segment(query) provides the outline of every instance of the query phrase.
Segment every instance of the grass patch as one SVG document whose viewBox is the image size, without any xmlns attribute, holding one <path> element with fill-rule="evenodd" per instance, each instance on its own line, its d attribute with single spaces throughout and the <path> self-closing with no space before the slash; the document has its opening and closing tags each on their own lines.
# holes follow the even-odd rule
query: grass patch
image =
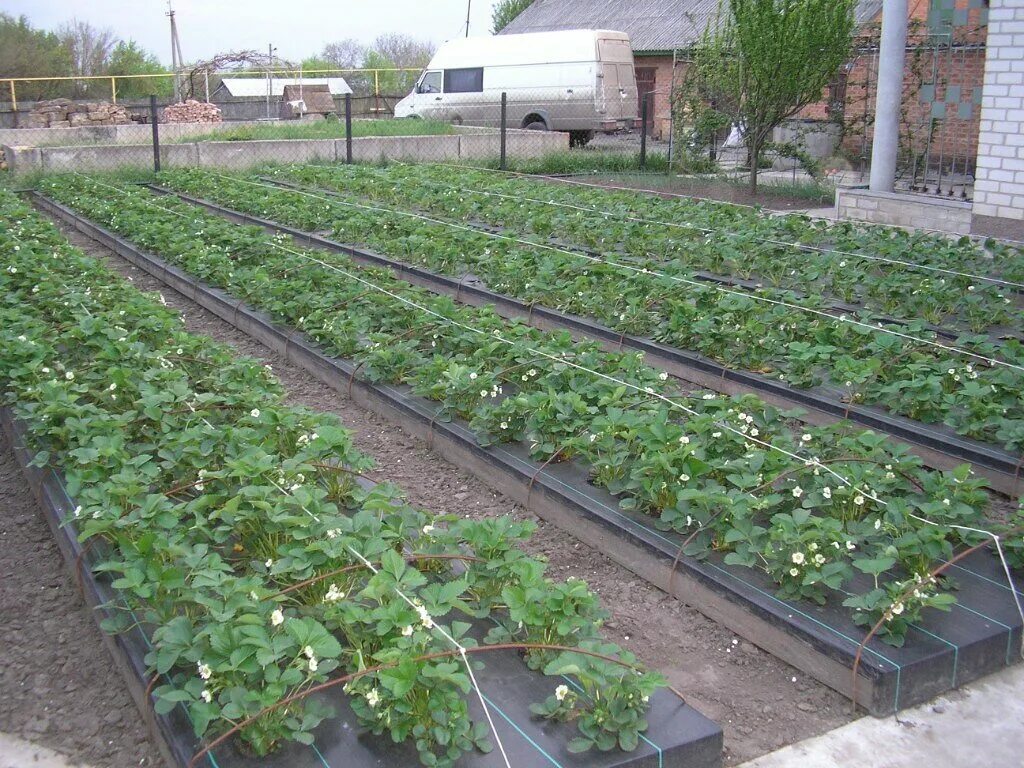
<svg viewBox="0 0 1024 768">
<path fill-rule="evenodd" d="M 640 171 L 639 152 L 575 149 L 567 151 L 552 153 L 539 158 L 519 160 L 509 157 L 508 169 L 524 173 L 549 175 L 554 174 L 579 174 L 640 173 L 663 174 L 668 172 L 667 156 L 659 153 L 648 153 L 644 170 Z M 487 164 L 497 168 L 497 158 Z"/>
<path fill-rule="evenodd" d="M 345 121 L 334 119 L 323 120 L 269 122 L 257 125 L 247 125 L 222 129 L 203 134 L 178 139 L 175 143 L 186 143 L 206 141 L 241 141 L 295 139 L 336 139 L 345 138 Z M 452 126 L 444 122 L 418 119 L 382 120 L 359 120 L 352 121 L 352 137 L 442 135 L 453 133 Z"/>
</svg>

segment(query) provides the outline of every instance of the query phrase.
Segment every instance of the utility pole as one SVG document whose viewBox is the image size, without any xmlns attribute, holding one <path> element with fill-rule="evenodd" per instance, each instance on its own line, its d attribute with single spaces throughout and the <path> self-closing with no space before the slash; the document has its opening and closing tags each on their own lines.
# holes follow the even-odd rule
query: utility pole
<svg viewBox="0 0 1024 768">
<path fill-rule="evenodd" d="M 905 53 L 908 25 L 908 0 L 884 0 L 879 56 L 875 122 L 873 138 L 869 187 L 872 192 L 893 192 L 899 144 L 899 121 L 902 96 Z"/>
<path fill-rule="evenodd" d="M 179 100 L 181 99 L 181 68 L 184 67 L 184 60 L 181 55 L 181 42 L 178 38 L 178 27 L 174 19 L 174 8 L 171 7 L 171 0 L 167 0 L 167 12 L 165 15 L 171 19 L 171 69 L 174 70 L 174 97 Z"/>
<path fill-rule="evenodd" d="M 471 0 L 467 0 L 467 9 L 466 24 L 465 37 L 469 37 L 470 20 L 470 16 Z"/>
<path fill-rule="evenodd" d="M 172 64 L 172 69 L 174 73 L 174 82 L 175 98 L 180 100 L 182 91 L 181 84 L 181 75 L 180 70 L 183 65 L 183 58 L 181 53 L 179 37 L 177 31 L 175 17 L 175 12 L 172 7 L 171 0 L 168 0 L 168 11 L 165 15 L 169 17 L 170 21 Z"/>
<path fill-rule="evenodd" d="M 271 117 L 270 105 L 272 86 L 272 75 L 274 56 L 274 48 L 272 44 L 268 44 L 268 58 L 267 81 L 266 106 L 266 117 L 269 121 Z"/>
</svg>

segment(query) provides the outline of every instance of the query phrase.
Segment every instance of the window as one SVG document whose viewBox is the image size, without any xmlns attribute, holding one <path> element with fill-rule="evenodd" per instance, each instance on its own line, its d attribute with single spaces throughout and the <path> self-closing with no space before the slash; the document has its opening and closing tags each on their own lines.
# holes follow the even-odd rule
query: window
<svg viewBox="0 0 1024 768">
<path fill-rule="evenodd" d="M 483 68 L 470 68 L 468 69 L 453 69 L 444 71 L 444 85 L 446 93 L 483 92 Z"/>
<path fill-rule="evenodd" d="M 417 93 L 441 93 L 442 75 L 441 71 L 428 71 L 423 76 L 417 89 Z"/>
</svg>

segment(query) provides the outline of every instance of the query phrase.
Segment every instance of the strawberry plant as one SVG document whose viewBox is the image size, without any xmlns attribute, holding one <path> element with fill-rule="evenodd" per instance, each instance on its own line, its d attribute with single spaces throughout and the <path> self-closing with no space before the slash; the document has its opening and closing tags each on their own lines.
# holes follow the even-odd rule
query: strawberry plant
<svg viewBox="0 0 1024 768">
<path fill-rule="evenodd" d="M 663 681 L 597 635 L 602 612 L 583 582 L 560 583 L 545 575 L 545 565 L 516 548 L 532 531 L 532 525 L 505 519 L 477 521 L 436 517 L 407 505 L 396 487 L 355 482 L 370 463 L 335 417 L 285 405 L 282 390 L 269 369 L 205 338 L 186 333 L 177 314 L 69 245 L 57 229 L 9 193 L 0 193 L 0 253 L 0 401 L 26 423 L 36 462 L 59 468 L 75 505 L 63 520 L 99 559 L 95 571 L 118 591 L 123 601 L 105 607 L 109 632 L 140 625 L 150 636 L 147 658 L 158 714 L 184 706 L 197 735 L 211 743 L 238 730 L 241 750 L 263 756 L 290 740 L 312 744 L 314 730 L 332 711 L 307 694 L 313 686 L 356 676 L 348 686 L 352 708 L 367 730 L 414 743 L 423 765 L 450 766 L 468 751 L 491 749 L 489 728 L 469 715 L 471 682 L 458 648 L 477 649 L 496 640 L 469 634 L 473 622 L 496 620 L 507 647 L 521 649 L 534 669 L 574 677 L 574 684 L 600 695 L 578 703 L 579 739 L 595 746 L 632 748 L 643 731 L 646 697 Z M 111 214 L 156 240 L 175 240 L 195 263 L 227 280 L 251 277 L 239 256 L 263 241 L 250 230 L 237 230 L 235 239 L 207 249 L 204 229 L 154 222 L 151 230 L 137 211 L 113 206 Z M 509 605 L 514 589 L 530 596 L 528 615 Z M 274 294 L 274 311 L 288 317 L 283 294 Z M 307 314 L 317 302 L 299 302 Z"/>
<path fill-rule="evenodd" d="M 485 441 L 526 439 L 541 462 L 575 459 L 588 468 L 594 481 L 619 496 L 621 506 L 646 511 L 659 525 L 690 538 L 687 551 L 698 558 L 713 549 L 773 575 L 786 595 L 817 600 L 846 587 L 858 557 L 873 558 L 892 547 L 896 553 L 883 581 L 903 578 L 964 539 L 961 529 L 922 522 L 938 503 L 949 510 L 948 522 L 977 523 L 986 502 L 981 483 L 969 477 L 966 468 L 950 473 L 930 471 L 904 449 L 888 445 L 884 436 L 840 426 L 794 431 L 794 413 L 781 413 L 752 396 L 736 398 L 678 392 L 668 377 L 644 366 L 640 355 L 606 353 L 595 345 L 501 320 L 491 310 L 467 308 L 399 281 L 385 271 L 361 269 L 344 257 L 316 252 L 313 262 L 297 244 L 199 212 L 194 207 L 135 188 L 116 192 L 78 177 L 49 185 L 53 195 L 197 276 L 272 312 L 279 321 L 301 327 L 330 354 L 347 355 L 364 367 L 381 359 L 379 350 L 401 344 L 405 354 L 421 358 L 418 369 L 375 367 L 388 384 L 405 384 L 439 404 L 439 417 L 466 419 Z M 812 561 L 815 573 L 781 567 L 797 551 L 806 553 L 815 542 L 825 563 Z M 214 257 L 230 252 L 233 266 L 227 273 Z M 357 339 L 336 333 L 337 327 L 361 328 Z"/>
<path fill-rule="evenodd" d="M 451 276 L 478 275 L 494 290 L 571 313 L 592 317 L 616 331 L 647 336 L 670 346 L 699 352 L 729 366 L 764 373 L 798 387 L 837 387 L 850 402 L 882 406 L 899 415 L 930 423 L 946 423 L 962 434 L 1018 451 L 1024 448 L 1024 400 L 1021 395 L 1024 348 L 1017 337 L 1001 338 L 999 329 L 1020 324 L 1021 315 L 1000 284 L 969 285 L 960 278 L 901 293 L 913 278 L 888 263 L 882 273 L 891 302 L 861 304 L 852 311 L 834 312 L 825 291 L 810 291 L 803 269 L 809 254 L 796 252 L 788 283 L 755 286 L 740 291 L 694 280 L 695 273 L 711 265 L 693 258 L 695 243 L 686 240 L 684 255 L 667 261 L 651 256 L 671 250 L 656 237 L 657 227 L 642 226 L 630 242 L 644 243 L 635 253 L 606 253 L 604 237 L 598 244 L 611 263 L 510 235 L 497 240 L 482 232 L 401 214 L 409 202 L 441 196 L 449 204 L 451 197 L 428 186 L 410 197 L 404 174 L 410 175 L 414 191 L 418 171 L 311 167 L 288 170 L 296 179 L 331 186 L 343 193 L 341 199 L 271 187 L 264 183 L 196 171 L 170 172 L 161 178 L 170 186 L 248 212 L 318 231 L 332 226 L 335 240 L 355 243 Z M 940 338 L 922 318 L 947 301 L 961 301 L 965 295 L 987 307 L 991 334 L 973 334 L 959 327 L 955 341 Z M 573 208 L 564 216 L 589 231 L 609 220 Z M 993 364 L 934 345 L 951 346 L 1007 364 Z M 772 245 L 763 260 L 774 264 L 787 249 Z M 849 288 L 853 283 L 844 266 L 836 275 L 837 284 Z M 883 331 L 892 324 L 882 313 L 899 317 L 898 336 Z M 738 254 L 760 253 L 765 247 L 753 241 Z M 713 238 L 699 246 L 718 253 L 721 244 Z M 986 256 L 963 268 L 989 269 Z M 474 211 L 491 203 L 472 204 Z"/>
</svg>

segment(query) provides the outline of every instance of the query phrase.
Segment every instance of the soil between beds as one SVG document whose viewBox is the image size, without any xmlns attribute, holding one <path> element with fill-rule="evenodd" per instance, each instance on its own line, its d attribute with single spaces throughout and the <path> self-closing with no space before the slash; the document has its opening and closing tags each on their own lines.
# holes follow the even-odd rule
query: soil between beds
<svg viewBox="0 0 1024 768">
<path fill-rule="evenodd" d="M 42 513 L 16 463 L 6 436 L 0 431 L 0 617 L 0 729 L 51 748 L 75 760 L 106 768 L 165 766 L 103 642 L 96 622 L 83 602 Z"/>
<path fill-rule="evenodd" d="M 607 636 L 633 651 L 646 664 L 663 672 L 696 708 L 725 728 L 725 765 L 735 764 L 791 742 L 825 732 L 851 719 L 849 704 L 845 698 L 737 637 L 723 627 L 654 588 L 595 551 L 560 532 L 431 452 L 422 441 L 412 438 L 384 420 L 355 406 L 296 366 L 287 363 L 261 345 L 79 233 L 61 227 L 72 242 L 90 254 L 104 259 L 114 269 L 130 277 L 141 290 L 162 291 L 169 305 L 181 311 L 188 329 L 230 344 L 241 353 L 270 363 L 286 389 L 288 402 L 338 414 L 354 434 L 355 446 L 377 459 L 378 470 L 368 473 L 375 480 L 391 480 L 405 489 L 411 503 L 433 511 L 475 517 L 507 514 L 536 521 L 539 528 L 526 550 L 549 558 L 553 577 L 581 577 L 598 593 L 611 616 L 605 627 Z"/>
</svg>

